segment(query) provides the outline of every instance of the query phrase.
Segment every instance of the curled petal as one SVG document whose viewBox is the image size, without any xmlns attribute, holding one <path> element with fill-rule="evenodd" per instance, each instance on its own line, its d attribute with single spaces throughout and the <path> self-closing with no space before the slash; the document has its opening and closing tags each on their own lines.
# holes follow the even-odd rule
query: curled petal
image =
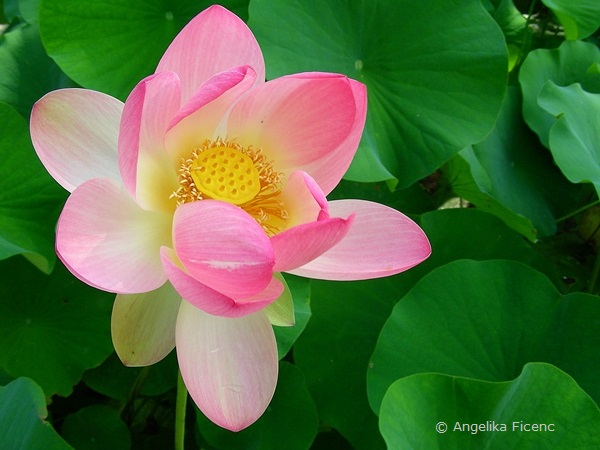
<svg viewBox="0 0 600 450">
<path fill-rule="evenodd" d="M 231 298 L 245 298 L 253 296 L 266 288 L 272 280 L 274 256 L 271 244 L 263 230 L 254 219 L 240 208 L 228 203 L 212 200 L 203 200 L 182 205 L 176 210 L 174 218 L 174 248 L 183 266 L 189 274 L 203 284 Z"/>
<path fill-rule="evenodd" d="M 283 202 L 289 215 L 288 224 L 289 228 L 271 238 L 276 260 L 274 271 L 278 272 L 289 271 L 304 265 L 325 252 L 338 243 L 346 235 L 352 224 L 354 214 L 349 214 L 348 219 L 336 218 L 330 219 L 328 203 L 324 194 L 318 185 L 309 175 L 302 171 L 295 171 L 289 177 L 282 195 Z"/>
<path fill-rule="evenodd" d="M 325 195 L 312 177 L 302 171 L 295 171 L 289 177 L 281 195 L 281 199 L 288 213 L 287 227 L 291 227 L 329 217 L 329 213 L 327 201 Z"/>
<path fill-rule="evenodd" d="M 171 244 L 171 217 L 167 214 L 153 212 L 142 210 L 131 198 L 122 186 L 112 180 L 104 179 L 95 179 L 87 182 L 77 188 L 67 200 L 58 222 L 56 237 L 57 254 L 73 274 L 86 283 L 106 291 L 120 293 L 136 293 L 152 291 L 165 283 L 166 276 L 162 268 L 159 252 L 160 246 Z"/>
<path fill-rule="evenodd" d="M 331 218 L 296 226 L 286 230 L 272 237 L 271 241 L 275 252 L 276 262 L 273 270 L 277 272 L 290 271 L 306 264 L 329 250 L 341 241 L 351 228 L 354 217 L 352 213 L 347 219 L 337 218 Z"/>
<path fill-rule="evenodd" d="M 181 158 L 188 158 L 192 149 L 200 147 L 206 139 L 212 139 L 225 136 L 225 131 L 220 129 L 222 123 L 233 104 L 252 86 L 256 79 L 256 74 L 253 69 L 247 66 L 241 66 L 218 74 L 206 81 L 197 91 L 181 108 L 173 117 L 169 125 L 169 129 L 165 139 L 165 145 L 172 162 L 179 166 Z"/>
<path fill-rule="evenodd" d="M 150 292 L 139 294 L 118 294 L 113 307 L 111 319 L 111 334 L 116 353 L 124 364 L 131 367 L 151 365 L 161 360 L 169 354 L 175 347 L 175 325 L 181 301 L 181 297 L 167 281 L 162 287 Z"/>
<path fill-rule="evenodd" d="M 265 313 L 261 311 L 239 318 L 225 318 L 211 315 L 183 301 L 177 321 L 176 346 L 181 373 L 186 386 L 192 398 L 201 411 L 211 420 L 220 426 L 233 431 L 238 431 L 249 426 L 259 418 L 266 409 L 274 393 L 278 371 L 277 347 L 272 327 Z"/>
<path fill-rule="evenodd" d="M 182 83 L 182 94 L 184 100 L 190 98 L 199 86 L 215 74 L 237 66 L 246 65 L 251 66 L 257 74 L 257 81 L 262 82 L 265 76 L 264 67 L 264 62 L 260 48 L 253 34 L 244 22 L 234 14 L 222 7 L 215 5 L 206 9 L 189 22 L 173 41 L 159 62 L 156 72 L 172 71 L 178 74 Z"/>
<path fill-rule="evenodd" d="M 163 142 L 169 123 L 180 107 L 180 84 L 177 75 L 172 72 L 164 72 L 147 77 L 136 86 L 126 100 L 123 112 L 118 143 L 119 153 L 119 167 L 123 181 L 129 192 L 144 209 L 172 209 L 173 202 L 165 194 L 177 189 L 177 175 L 169 161 Z"/>
<path fill-rule="evenodd" d="M 166 273 L 170 281 L 183 299 L 200 309 L 212 315 L 227 317 L 239 317 L 253 313 L 265 307 L 277 299 L 283 291 L 283 284 L 274 277 L 264 290 L 253 296 L 248 298 L 235 300 L 210 288 L 187 274 L 178 262 L 174 251 L 165 247 L 161 249 L 161 255 Z"/>
<path fill-rule="evenodd" d="M 278 170 L 288 174 L 295 170 L 305 170 L 314 178 L 326 194 L 335 187 L 347 169 L 356 151 L 364 123 L 366 111 L 366 95 L 364 86 L 341 75 L 312 73 L 286 76 L 272 80 L 252 90 L 235 105 L 228 120 L 227 135 L 237 137 L 242 145 L 252 145 L 263 148 Z"/>
<path fill-rule="evenodd" d="M 341 200 L 329 202 L 331 216 L 346 216 L 354 211 L 356 217 L 351 229 L 341 242 L 319 257 L 301 267 L 290 271 L 290 273 L 311 278 L 333 280 L 358 280 L 376 278 L 392 275 L 406 270 L 420 263 L 430 255 L 431 248 L 426 236 L 419 226 L 406 216 L 391 208 L 377 203 L 359 200 Z"/>
<path fill-rule="evenodd" d="M 34 105 L 31 116 L 31 138 L 38 156 L 48 171 L 60 185 L 70 192 L 88 180 L 101 177 L 120 180 L 117 158 L 117 141 L 119 133 L 119 123 L 124 104 L 113 97 L 94 91 L 82 89 L 63 89 L 48 93 Z"/>
</svg>

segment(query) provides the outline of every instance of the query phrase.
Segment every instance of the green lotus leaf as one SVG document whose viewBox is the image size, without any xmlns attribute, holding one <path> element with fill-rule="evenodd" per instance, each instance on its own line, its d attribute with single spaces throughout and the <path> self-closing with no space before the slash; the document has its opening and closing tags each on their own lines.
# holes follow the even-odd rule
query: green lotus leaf
<svg viewBox="0 0 600 450">
<path fill-rule="evenodd" d="M 600 26 L 600 3 L 595 0 L 541 0 L 545 5 L 553 11 L 563 26 L 566 38 L 570 40 L 583 39 L 594 33 Z"/>
<path fill-rule="evenodd" d="M 548 362 L 569 373 L 592 398 L 600 400 L 600 381 L 597 376 L 600 366 L 600 323 L 596 318 L 600 316 L 600 298 L 582 293 L 561 295 L 545 276 L 521 263 L 500 260 L 482 261 L 458 260 L 437 268 L 424 277 L 397 304 L 382 330 L 370 362 L 368 374 L 368 395 L 373 410 L 378 412 L 385 393 L 391 384 L 398 379 L 417 373 L 432 372 L 475 378 L 487 381 L 504 381 L 516 378 L 527 362 Z"/>
<path fill-rule="evenodd" d="M 57 2 L 51 1 L 41 2 L 39 17 L 42 39 L 48 53 L 68 76 L 84 87 L 101 91 L 123 100 L 141 79 L 154 72 L 160 58 L 177 33 L 198 13 L 214 2 L 206 0 L 194 2 L 183 0 L 174 0 L 167 2 L 160 0 L 99 0 L 91 2 L 82 2 L 78 0 L 62 0 Z M 233 0 L 220 3 L 243 17 L 247 10 L 247 0 Z"/>
<path fill-rule="evenodd" d="M 600 73 L 592 69 L 600 63 L 600 49 L 595 45 L 580 41 L 565 41 L 559 48 L 550 50 L 540 49 L 530 52 L 520 69 L 519 78 L 523 92 L 523 115 L 526 122 L 537 135 L 545 146 L 549 148 L 549 136 L 550 130 L 556 121 L 555 117 L 542 108 L 538 102 L 538 97 L 547 81 L 552 81 L 558 86 L 565 87 L 579 82 L 585 91 L 591 93 L 600 93 Z"/>
<path fill-rule="evenodd" d="M 524 123 L 521 117 L 521 97 L 517 88 L 510 88 L 495 128 L 485 140 L 460 152 L 460 156 L 469 164 L 472 177 L 480 192 L 465 190 L 465 179 L 458 174 L 449 176 L 457 187 L 457 194 L 499 216 L 509 225 L 533 241 L 556 233 L 556 218 L 573 210 L 573 201 L 578 198 L 580 189 L 569 182 L 556 167 L 550 156 L 544 150 L 535 136 Z M 591 117 L 581 127 L 594 121 L 592 111 L 588 110 Z M 553 179 L 552 183 L 548 183 L 548 179 Z"/>
<path fill-rule="evenodd" d="M 3 0 L 0 4 L 2 7 L 3 15 L 8 23 L 12 21 L 16 17 L 18 17 L 20 13 L 19 14 L 18 0 Z"/>
<path fill-rule="evenodd" d="M 284 280 L 288 286 L 292 297 L 294 322 L 293 326 L 273 326 L 277 344 L 279 359 L 282 359 L 291 349 L 296 340 L 301 334 L 305 328 L 311 316 L 310 303 L 310 287 L 308 279 L 286 274 Z"/>
<path fill-rule="evenodd" d="M 321 71 L 341 73 L 366 84 L 368 92 L 368 110 L 366 126 L 359 149 L 346 177 L 358 181 L 375 181 L 396 179 L 399 187 L 406 187 L 433 172 L 459 150 L 484 138 L 493 126 L 504 95 L 508 67 L 506 45 L 501 30 L 480 3 L 467 0 L 415 2 L 407 0 L 340 0 L 321 2 L 306 0 L 283 1 L 255 0 L 250 3 L 250 25 L 257 37 L 265 55 L 268 78 L 304 71 Z"/>
<path fill-rule="evenodd" d="M 46 272 L 50 272 L 56 259 L 54 247 L 54 232 L 59 210 L 66 196 L 66 192 L 55 183 L 45 170 L 36 155 L 30 141 L 27 123 L 13 108 L 0 101 L 0 153 L 2 157 L 0 164 L 2 175 L 0 179 L 0 259 L 5 259 L 17 254 L 25 254 L 37 267 Z"/>
<path fill-rule="evenodd" d="M 49 91 L 60 88 L 71 86 L 72 84 L 55 63 L 46 53 L 40 39 L 38 26 L 26 24 L 13 27 L 0 38 L 0 87 L 0 100 L 13 106 L 24 118 L 29 119 L 31 108 L 36 101 Z"/>
<path fill-rule="evenodd" d="M 541 363 L 530 363 L 525 366 L 521 374 L 512 381 L 496 383 L 439 374 L 416 374 L 396 381 L 388 390 L 383 400 L 380 415 L 381 431 L 390 449 L 453 449 L 476 450 L 486 448 L 511 449 L 542 448 L 546 449 L 595 448 L 600 447 L 600 409 L 570 376 L 553 366 Z"/>
<path fill-rule="evenodd" d="M 538 231 L 529 218 L 515 213 L 485 191 L 492 190 L 492 182 L 484 167 L 474 154 L 472 148 L 467 148 L 456 155 L 442 167 L 442 172 L 450 181 L 453 193 L 460 198 L 466 200 L 482 211 L 495 215 L 513 229 L 534 243 L 538 238 Z"/>
<path fill-rule="evenodd" d="M 44 392 L 32 379 L 21 377 L 0 388 L 0 449 L 54 450 L 67 450 L 72 449 L 56 432 L 46 420 L 47 414 Z"/>
<path fill-rule="evenodd" d="M 178 365 L 175 352 L 171 352 L 167 357 L 155 364 L 142 368 L 125 366 L 114 352 L 99 367 L 86 371 L 83 377 L 85 384 L 95 391 L 114 399 L 125 401 L 131 396 L 132 391 L 137 384 L 138 394 L 145 396 L 156 396 L 164 393 L 176 387 L 177 379 Z"/>
<path fill-rule="evenodd" d="M 24 20 L 30 23 L 36 23 L 38 20 L 38 15 L 39 5 L 41 0 L 18 0 L 18 4 L 20 13 Z"/>
<path fill-rule="evenodd" d="M 549 134 L 549 146 L 555 161 L 567 178 L 572 182 L 577 183 L 585 181 L 593 183 L 597 192 L 600 192 L 600 94 L 586 93 L 578 83 L 564 88 L 549 80 L 541 90 L 538 99 L 540 106 L 557 119 Z"/>
<path fill-rule="evenodd" d="M 112 353 L 112 344 L 110 336 L 110 314 L 112 306 L 112 295 L 94 289 L 75 279 L 62 265 L 58 264 L 50 276 L 43 274 L 22 258 L 18 256 L 0 262 L 0 269 L 8 282 L 0 283 L 0 366 L 13 377 L 26 376 L 35 380 L 49 397 L 56 393 L 65 396 L 70 394 L 74 385 L 80 380 L 84 371 L 99 365 Z"/>
<path fill-rule="evenodd" d="M 126 424 L 122 420 L 116 410 L 104 405 L 98 404 L 86 407 L 66 417 L 61 429 L 62 436 L 77 450 L 129 450 L 131 447 L 131 439 L 130 432 Z"/>
</svg>

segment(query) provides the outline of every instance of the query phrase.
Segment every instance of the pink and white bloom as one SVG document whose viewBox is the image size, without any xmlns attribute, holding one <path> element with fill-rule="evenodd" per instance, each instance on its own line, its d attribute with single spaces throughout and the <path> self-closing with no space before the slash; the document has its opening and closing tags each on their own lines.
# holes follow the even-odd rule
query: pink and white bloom
<svg viewBox="0 0 600 450">
<path fill-rule="evenodd" d="M 138 83 L 124 103 L 107 95 L 86 89 L 65 89 L 49 93 L 35 104 L 31 118 L 31 135 L 35 149 L 50 174 L 71 193 L 60 216 L 55 237 L 58 256 L 75 276 L 94 287 L 117 294 L 112 317 L 112 336 L 117 353 L 127 366 L 142 366 L 158 362 L 176 346 L 182 376 L 196 405 L 216 424 L 234 431 L 247 427 L 261 416 L 273 396 L 277 378 L 278 356 L 272 325 L 293 325 L 293 306 L 280 271 L 327 280 L 359 280 L 396 274 L 421 262 L 430 255 L 430 246 L 422 230 L 403 214 L 377 203 L 355 200 L 327 201 L 326 197 L 343 177 L 358 147 L 366 116 L 366 90 L 363 84 L 341 75 L 325 73 L 300 73 L 265 82 L 264 62 L 260 48 L 250 30 L 237 16 L 215 5 L 195 17 L 174 40 L 159 63 L 155 73 Z"/>
</svg>

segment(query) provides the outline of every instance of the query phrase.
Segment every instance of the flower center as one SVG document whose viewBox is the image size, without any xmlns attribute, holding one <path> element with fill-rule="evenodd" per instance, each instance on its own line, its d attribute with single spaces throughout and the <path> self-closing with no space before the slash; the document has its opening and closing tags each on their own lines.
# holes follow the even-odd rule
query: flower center
<svg viewBox="0 0 600 450">
<path fill-rule="evenodd" d="M 245 203 L 256 197 L 260 190 L 260 176 L 251 159 L 238 150 L 220 146 L 213 148 L 207 149 L 193 159 L 190 171 L 191 176 L 198 190 L 206 196 L 216 200 L 225 201 L 237 205 Z"/>
<path fill-rule="evenodd" d="M 204 199 L 211 199 L 228 202 L 242 208 L 256 220 L 270 237 L 284 228 L 288 218 L 288 214 L 280 197 L 281 191 L 281 175 L 273 169 L 272 163 L 268 161 L 260 149 L 250 147 L 246 148 L 234 142 L 218 139 L 213 141 L 207 139 L 201 147 L 193 149 L 188 159 L 182 158 L 178 178 L 180 186 L 170 197 L 175 199 L 178 205 Z"/>
</svg>

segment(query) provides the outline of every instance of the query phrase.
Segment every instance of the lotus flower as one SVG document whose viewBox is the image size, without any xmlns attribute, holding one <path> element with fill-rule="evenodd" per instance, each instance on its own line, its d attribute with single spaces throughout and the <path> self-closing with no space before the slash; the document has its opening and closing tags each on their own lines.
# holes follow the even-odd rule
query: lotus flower
<svg viewBox="0 0 600 450">
<path fill-rule="evenodd" d="M 175 347 L 182 376 L 192 398 L 207 417 L 222 427 L 235 431 L 247 427 L 262 415 L 273 395 L 277 379 L 278 357 L 272 324 L 291 325 L 294 319 L 289 293 L 280 272 L 328 280 L 358 280 L 392 275 L 414 266 L 430 255 L 430 246 L 422 230 L 403 214 L 380 204 L 356 200 L 327 201 L 326 196 L 339 183 L 357 149 L 366 117 L 366 90 L 363 84 L 338 74 L 302 73 L 266 81 L 261 50 L 248 27 L 235 14 L 215 5 L 195 17 L 170 44 L 154 73 L 137 84 L 124 103 L 100 92 L 83 89 L 67 89 L 51 92 L 37 102 L 31 115 L 31 135 L 36 152 L 48 171 L 70 193 L 56 228 L 56 250 L 61 260 L 75 276 L 94 287 L 117 294 L 112 315 L 112 337 L 117 353 L 126 366 L 143 366 L 158 362 Z"/>
</svg>

